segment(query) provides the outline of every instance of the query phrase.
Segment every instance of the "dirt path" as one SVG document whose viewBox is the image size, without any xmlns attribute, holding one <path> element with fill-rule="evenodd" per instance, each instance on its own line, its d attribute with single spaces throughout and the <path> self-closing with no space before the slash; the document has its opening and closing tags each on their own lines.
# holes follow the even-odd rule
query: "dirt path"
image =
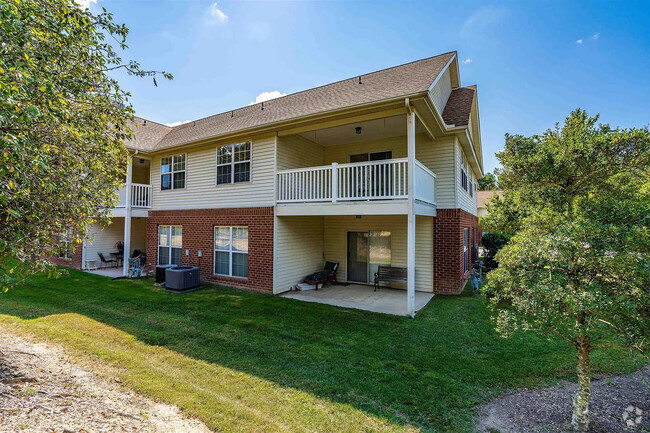
<svg viewBox="0 0 650 433">
<path fill-rule="evenodd" d="M 104 432 L 191 433 L 209 433 L 209 429 L 198 420 L 185 418 L 176 407 L 159 403 L 121 388 L 118 384 L 99 378 L 88 369 L 74 362 L 59 348 L 29 341 L 8 333 L 0 327 L 0 432 L 57 432 L 61 433 Z"/>
<path fill-rule="evenodd" d="M 534 390 L 521 390 L 515 393 L 502 396 L 484 405 L 477 428 L 479 432 L 512 433 L 571 432 L 571 401 L 576 389 L 576 383 L 564 382 L 559 386 Z M 631 375 L 609 377 L 592 382 L 592 398 L 590 406 L 591 420 L 591 431 L 595 433 L 628 432 L 650 432 L 650 368 L 646 368 Z"/>
</svg>

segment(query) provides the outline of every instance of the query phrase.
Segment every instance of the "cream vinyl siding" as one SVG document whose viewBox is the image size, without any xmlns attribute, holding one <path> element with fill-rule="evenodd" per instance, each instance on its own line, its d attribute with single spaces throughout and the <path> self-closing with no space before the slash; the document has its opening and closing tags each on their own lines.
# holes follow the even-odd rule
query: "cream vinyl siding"
<svg viewBox="0 0 650 433">
<path fill-rule="evenodd" d="M 456 161 L 456 168 L 455 185 L 457 193 L 457 207 L 464 210 L 473 215 L 477 215 L 477 195 L 475 190 L 472 197 L 470 197 L 469 193 L 464 190 L 461 185 L 461 167 L 463 167 L 463 152 L 461 146 L 457 143 L 455 147 Z M 468 163 L 467 168 L 468 182 L 476 183 L 476 176 Z"/>
<path fill-rule="evenodd" d="M 104 255 L 107 260 L 111 258 L 109 253 L 118 251 L 115 245 L 118 241 L 124 241 L 124 218 L 120 217 L 116 217 L 111 220 L 111 224 L 107 226 L 103 226 L 98 224 L 91 224 L 84 248 L 85 252 L 85 260 L 96 260 L 99 267 L 100 261 L 98 254 L 100 252 Z M 133 217 L 131 227 L 131 250 L 128 255 L 134 250 L 138 249 L 144 252 L 146 251 L 146 218 L 137 218 Z M 86 269 L 86 264 L 84 261 L 81 268 Z"/>
<path fill-rule="evenodd" d="M 325 249 L 324 254 L 325 260 L 339 262 L 340 264 L 338 275 L 340 281 L 345 281 L 347 277 L 347 232 L 354 231 L 384 230 L 391 232 L 391 265 L 405 267 L 407 262 L 407 219 L 405 215 L 383 215 L 379 216 L 363 216 L 359 220 L 354 216 L 325 216 Z M 416 276 L 415 287 L 417 291 L 433 292 L 433 217 L 416 216 Z"/>
<path fill-rule="evenodd" d="M 447 102 L 450 95 L 452 89 L 450 71 L 448 67 L 440 78 L 436 84 L 429 92 L 431 98 L 438 113 L 442 114 Z"/>
<path fill-rule="evenodd" d="M 276 229 L 275 276 L 274 293 L 281 293 L 300 283 L 305 276 L 322 268 L 323 264 L 324 222 L 324 216 L 311 216 L 307 217 L 299 216 L 297 217 L 277 217 Z"/>
<path fill-rule="evenodd" d="M 191 209 L 241 207 L 251 207 L 272 206 L 274 202 L 274 157 L 275 137 L 268 136 L 263 138 L 254 138 L 252 141 L 251 181 L 232 184 L 216 185 L 216 147 L 232 143 L 222 143 L 186 152 L 186 183 L 185 188 L 161 191 L 160 186 L 160 165 L 161 157 L 182 153 L 181 149 L 155 156 L 151 165 L 152 191 L 152 210 Z"/>
<path fill-rule="evenodd" d="M 320 166 L 324 165 L 324 148 L 320 145 L 299 135 L 292 135 L 290 136 L 278 137 L 277 150 L 277 171 L 307 167 Z"/>
<path fill-rule="evenodd" d="M 416 136 L 416 158 L 436 174 L 435 187 L 435 195 L 436 207 L 441 209 L 456 208 L 454 191 L 455 171 L 455 162 L 454 158 L 455 138 L 443 138 L 439 140 L 431 141 L 426 135 Z"/>
</svg>

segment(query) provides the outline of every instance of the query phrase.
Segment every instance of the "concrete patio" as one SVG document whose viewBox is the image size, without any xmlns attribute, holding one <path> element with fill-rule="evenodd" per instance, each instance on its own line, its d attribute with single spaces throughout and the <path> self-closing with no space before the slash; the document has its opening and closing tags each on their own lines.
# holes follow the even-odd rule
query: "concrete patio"
<svg viewBox="0 0 650 433">
<path fill-rule="evenodd" d="M 120 277 L 123 275 L 123 271 L 122 267 L 117 267 L 119 268 L 106 268 L 95 270 L 88 270 L 84 271 L 93 274 L 100 275 L 113 278 Z"/>
<path fill-rule="evenodd" d="M 279 296 L 309 302 L 314 302 L 381 313 L 407 316 L 407 306 L 406 291 L 402 290 L 383 288 L 374 293 L 372 285 L 351 284 L 347 286 L 335 285 L 328 285 L 318 290 L 298 291 L 286 292 Z M 416 312 L 422 309 L 433 298 L 434 294 L 415 291 L 415 308 Z"/>
</svg>

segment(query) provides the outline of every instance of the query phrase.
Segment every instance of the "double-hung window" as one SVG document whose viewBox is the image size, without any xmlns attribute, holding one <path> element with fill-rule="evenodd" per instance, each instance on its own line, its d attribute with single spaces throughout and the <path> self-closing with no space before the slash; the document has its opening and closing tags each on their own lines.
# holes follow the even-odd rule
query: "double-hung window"
<svg viewBox="0 0 650 433">
<path fill-rule="evenodd" d="M 216 181 L 217 185 L 244 182 L 249 182 L 251 177 L 251 142 L 244 142 L 242 143 L 233 144 L 222 146 L 217 148 L 217 166 Z"/>
<path fill-rule="evenodd" d="M 186 154 L 183 154 L 161 158 L 161 190 L 168 190 L 185 188 L 186 172 Z"/>
<path fill-rule="evenodd" d="M 464 268 L 464 272 L 467 272 L 469 269 L 469 248 L 468 250 L 469 244 L 469 229 L 467 228 L 463 228 L 463 248 Z"/>
<path fill-rule="evenodd" d="M 231 276 L 244 278 L 248 277 L 248 227 L 215 227 L 214 268 L 214 273 L 217 275 Z"/>
<path fill-rule="evenodd" d="M 72 259 L 73 251 L 71 238 L 70 231 L 66 231 L 59 239 L 59 258 L 70 260 Z"/>
<path fill-rule="evenodd" d="M 461 168 L 461 180 L 460 178 L 461 183 L 461 187 L 466 191 L 468 190 L 468 178 L 465 170 L 463 169 L 465 168 Z"/>
<path fill-rule="evenodd" d="M 158 264 L 161 265 L 169 265 L 168 264 L 181 265 L 182 249 L 182 226 L 176 225 L 160 225 L 158 228 Z"/>
</svg>

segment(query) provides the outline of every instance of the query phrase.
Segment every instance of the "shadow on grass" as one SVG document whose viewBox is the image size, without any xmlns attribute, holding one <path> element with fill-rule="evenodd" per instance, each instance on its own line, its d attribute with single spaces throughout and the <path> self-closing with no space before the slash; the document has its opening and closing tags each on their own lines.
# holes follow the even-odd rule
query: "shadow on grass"
<svg viewBox="0 0 650 433">
<path fill-rule="evenodd" d="M 147 345 L 161 346 L 191 358 L 222 366 L 356 408 L 399 425 L 412 425 L 427 431 L 471 431 L 475 406 L 505 389 L 552 383 L 557 377 L 573 377 L 574 359 L 573 349 L 563 342 L 522 334 L 506 341 L 494 332 L 482 298 L 466 291 L 459 297 L 436 296 L 414 320 L 406 318 L 339 308 L 214 286 L 184 295 L 169 294 L 153 286 L 151 280 L 110 280 L 104 277 L 70 270 L 70 275 L 57 280 L 39 277 L 0 296 L 0 313 L 27 319 L 72 312 L 82 315 L 130 334 Z M 628 371 L 634 366 L 624 352 L 601 353 L 594 361 L 594 370 L 604 372 Z"/>
</svg>

